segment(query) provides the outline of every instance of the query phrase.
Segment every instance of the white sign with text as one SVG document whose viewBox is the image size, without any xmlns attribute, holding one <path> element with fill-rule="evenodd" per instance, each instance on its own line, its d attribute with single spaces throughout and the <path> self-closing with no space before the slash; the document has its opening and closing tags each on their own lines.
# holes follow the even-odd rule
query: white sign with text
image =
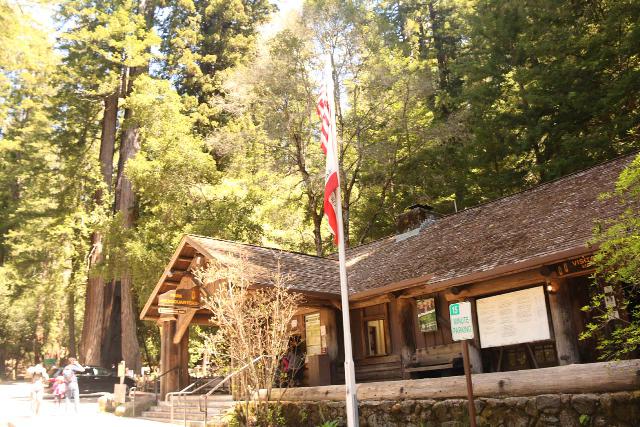
<svg viewBox="0 0 640 427">
<path fill-rule="evenodd" d="M 546 340 L 550 339 L 550 331 L 543 286 L 539 286 L 476 300 L 476 307 L 481 347 L 486 348 Z"/>
<path fill-rule="evenodd" d="M 455 341 L 465 340 L 474 338 L 471 304 L 470 302 L 461 302 L 450 304 L 449 308 L 451 325 L 452 339 Z"/>
</svg>

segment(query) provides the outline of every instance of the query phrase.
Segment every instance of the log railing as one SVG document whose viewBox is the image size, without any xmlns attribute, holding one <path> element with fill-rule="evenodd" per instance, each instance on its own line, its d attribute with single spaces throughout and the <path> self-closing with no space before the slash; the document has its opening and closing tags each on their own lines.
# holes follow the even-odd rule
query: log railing
<svg viewBox="0 0 640 427">
<path fill-rule="evenodd" d="M 480 397 L 528 396 L 542 394 L 609 392 L 635 390 L 640 390 L 640 359 L 633 360 L 580 364 L 516 371 L 476 374 L 472 376 L 474 395 Z M 442 399 L 466 397 L 466 385 L 464 376 L 365 383 L 357 384 L 357 399 L 362 400 Z M 271 398 L 289 401 L 320 401 L 325 400 L 341 401 L 345 399 L 345 385 L 333 385 L 329 386 L 276 389 L 271 390 Z M 259 397 L 264 398 L 265 392 L 261 389 Z"/>
</svg>

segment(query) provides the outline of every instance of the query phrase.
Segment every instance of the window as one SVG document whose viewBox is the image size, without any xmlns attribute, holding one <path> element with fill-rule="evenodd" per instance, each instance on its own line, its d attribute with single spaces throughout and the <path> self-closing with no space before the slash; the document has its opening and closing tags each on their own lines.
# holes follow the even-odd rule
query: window
<svg viewBox="0 0 640 427">
<path fill-rule="evenodd" d="M 305 324 L 306 346 L 306 351 L 307 355 L 312 355 L 321 354 L 321 339 L 320 316 L 320 312 L 311 314 L 305 316 Z"/>
<path fill-rule="evenodd" d="M 366 324 L 367 324 L 368 355 L 373 356 L 385 355 L 386 353 L 384 319 L 378 319 L 376 320 L 368 320 Z"/>
</svg>

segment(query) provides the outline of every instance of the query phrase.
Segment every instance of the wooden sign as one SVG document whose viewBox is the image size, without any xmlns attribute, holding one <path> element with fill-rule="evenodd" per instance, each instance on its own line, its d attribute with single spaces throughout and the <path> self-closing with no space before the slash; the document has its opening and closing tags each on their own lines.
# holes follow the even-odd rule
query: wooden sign
<svg viewBox="0 0 640 427">
<path fill-rule="evenodd" d="M 158 307 L 175 307 L 199 309 L 200 307 L 200 289 L 195 287 L 190 289 L 176 289 L 159 295 L 158 300 Z"/>
<path fill-rule="evenodd" d="M 185 309 L 169 307 L 158 307 L 158 313 L 161 314 L 185 314 L 187 310 Z"/>
<path fill-rule="evenodd" d="M 558 277 L 560 277 L 575 273 L 584 272 L 594 269 L 593 262 L 593 255 L 586 255 L 559 263 L 550 266 L 551 270 L 557 273 Z"/>
</svg>

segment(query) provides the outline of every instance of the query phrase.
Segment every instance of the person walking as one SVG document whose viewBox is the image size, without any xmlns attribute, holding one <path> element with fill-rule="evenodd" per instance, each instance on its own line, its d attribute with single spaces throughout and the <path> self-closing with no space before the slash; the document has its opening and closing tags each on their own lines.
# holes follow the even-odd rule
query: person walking
<svg viewBox="0 0 640 427">
<path fill-rule="evenodd" d="M 45 383 L 49 378 L 45 368 L 39 363 L 34 366 L 27 369 L 27 371 L 31 376 L 32 387 L 31 391 L 32 409 L 35 415 L 39 415 L 43 399 Z"/>
<path fill-rule="evenodd" d="M 79 405 L 79 390 L 77 378 L 75 374 L 77 372 L 84 372 L 85 368 L 80 365 L 74 357 L 68 358 L 68 363 L 63 370 L 62 374 L 66 385 L 66 391 L 65 395 L 66 409 L 68 411 L 71 396 L 72 398 L 73 396 L 75 412 L 78 413 Z"/>
</svg>

